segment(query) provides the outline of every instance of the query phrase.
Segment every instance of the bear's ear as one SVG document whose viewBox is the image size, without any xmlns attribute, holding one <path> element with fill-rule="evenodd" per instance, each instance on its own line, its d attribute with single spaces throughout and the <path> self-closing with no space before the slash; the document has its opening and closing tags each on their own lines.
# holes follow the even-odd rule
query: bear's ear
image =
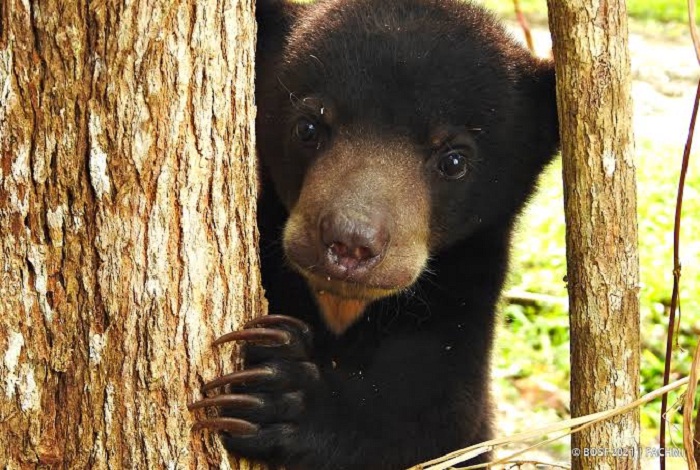
<svg viewBox="0 0 700 470">
<path fill-rule="evenodd" d="M 280 52 L 290 32 L 297 17 L 307 5 L 294 2 L 290 0 L 258 0 L 256 3 L 256 19 L 258 24 L 257 43 L 257 58 L 258 62 L 267 60 L 270 56 Z"/>
<path fill-rule="evenodd" d="M 521 106 L 520 118 L 525 126 L 535 126 L 530 128 L 528 133 L 535 138 L 536 153 L 544 158 L 546 164 L 554 156 L 559 148 L 560 141 L 557 108 L 556 85 L 554 62 L 550 60 L 534 59 L 521 77 L 520 89 L 524 96 Z"/>
</svg>

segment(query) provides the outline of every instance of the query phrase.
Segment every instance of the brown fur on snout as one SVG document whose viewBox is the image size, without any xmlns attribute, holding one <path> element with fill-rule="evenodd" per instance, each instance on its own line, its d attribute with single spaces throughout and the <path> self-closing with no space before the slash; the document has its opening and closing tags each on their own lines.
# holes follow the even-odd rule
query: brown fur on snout
<svg viewBox="0 0 700 470">
<path fill-rule="evenodd" d="M 430 193 L 424 175 L 424 160 L 407 142 L 372 139 L 362 134 L 360 138 L 349 138 L 336 142 L 313 163 L 306 174 L 300 196 L 292 211 L 285 227 L 284 240 L 285 252 L 291 263 L 306 279 L 315 296 L 327 326 L 335 333 L 341 334 L 361 317 L 370 302 L 391 295 L 412 285 L 423 271 L 428 255 L 428 242 L 430 215 Z M 389 240 L 380 261 L 358 279 L 340 279 L 329 275 L 324 269 L 326 247 L 321 239 L 319 219 L 330 211 L 342 211 L 360 218 L 381 212 L 389 232 Z"/>
</svg>

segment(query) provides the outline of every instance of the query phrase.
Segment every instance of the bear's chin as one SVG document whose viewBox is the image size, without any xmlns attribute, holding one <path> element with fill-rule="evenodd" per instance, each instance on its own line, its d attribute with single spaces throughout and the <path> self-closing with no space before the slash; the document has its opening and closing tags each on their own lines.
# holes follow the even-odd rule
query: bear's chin
<svg viewBox="0 0 700 470">
<path fill-rule="evenodd" d="M 374 301 L 394 294 L 401 290 L 401 287 L 393 288 L 377 287 L 319 277 L 309 273 L 303 273 L 320 309 L 324 321 L 330 331 L 337 335 L 342 334 L 360 318 L 361 318 L 369 304 Z"/>
<path fill-rule="evenodd" d="M 367 306 L 372 301 L 367 299 L 347 298 L 338 296 L 326 291 L 314 291 L 315 297 L 318 304 L 324 321 L 328 328 L 336 335 L 341 335 L 362 316 Z"/>
</svg>

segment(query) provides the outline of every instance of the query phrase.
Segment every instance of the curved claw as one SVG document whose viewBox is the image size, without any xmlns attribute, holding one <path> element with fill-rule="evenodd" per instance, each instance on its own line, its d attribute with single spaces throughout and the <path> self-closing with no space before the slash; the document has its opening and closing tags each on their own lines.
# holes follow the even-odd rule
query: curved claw
<svg viewBox="0 0 700 470">
<path fill-rule="evenodd" d="M 213 346 L 217 346 L 228 342 L 240 340 L 255 342 L 267 342 L 279 345 L 285 345 L 291 343 L 291 337 L 290 333 L 278 329 L 264 328 L 250 328 L 229 333 L 220 337 L 213 342 Z"/>
<path fill-rule="evenodd" d="M 222 417 L 217 417 L 196 422 L 192 428 L 195 431 L 206 429 L 218 431 L 226 431 L 233 434 L 244 436 L 257 434 L 259 430 L 259 426 L 244 420 L 234 418 Z"/>
<path fill-rule="evenodd" d="M 209 398 L 205 398 L 196 402 L 187 405 L 187 408 L 191 411 L 198 409 L 214 406 L 227 406 L 247 408 L 255 408 L 261 406 L 263 403 L 261 399 L 250 395 L 236 394 L 224 394 Z"/>
<path fill-rule="evenodd" d="M 289 325 L 298 329 L 305 334 L 310 330 L 307 324 L 301 320 L 293 317 L 282 315 L 266 315 L 254 319 L 246 323 L 242 328 L 247 328 L 259 326 L 273 326 L 280 323 Z"/>
<path fill-rule="evenodd" d="M 236 372 L 219 377 L 206 383 L 202 387 L 202 391 L 206 392 L 216 388 L 228 385 L 239 385 L 251 382 L 256 382 L 261 381 L 274 375 L 274 372 L 268 368 L 256 368 L 258 369 L 253 369 Z"/>
</svg>

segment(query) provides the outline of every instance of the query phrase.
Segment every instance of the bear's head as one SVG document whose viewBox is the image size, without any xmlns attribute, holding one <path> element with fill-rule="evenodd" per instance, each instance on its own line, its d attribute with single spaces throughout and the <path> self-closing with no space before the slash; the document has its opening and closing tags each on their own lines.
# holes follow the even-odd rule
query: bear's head
<svg viewBox="0 0 700 470">
<path fill-rule="evenodd" d="M 430 258 L 468 240 L 475 232 L 510 225 L 532 189 L 537 176 L 556 151 L 558 140 L 553 63 L 534 58 L 482 8 L 455 0 L 329 0 L 309 5 L 277 1 L 257 2 L 263 30 L 259 34 L 258 143 L 261 161 L 289 215 L 284 232 L 284 249 L 289 262 L 308 280 L 329 328 L 340 334 L 362 315 L 368 303 L 409 288 L 425 270 Z"/>
</svg>

